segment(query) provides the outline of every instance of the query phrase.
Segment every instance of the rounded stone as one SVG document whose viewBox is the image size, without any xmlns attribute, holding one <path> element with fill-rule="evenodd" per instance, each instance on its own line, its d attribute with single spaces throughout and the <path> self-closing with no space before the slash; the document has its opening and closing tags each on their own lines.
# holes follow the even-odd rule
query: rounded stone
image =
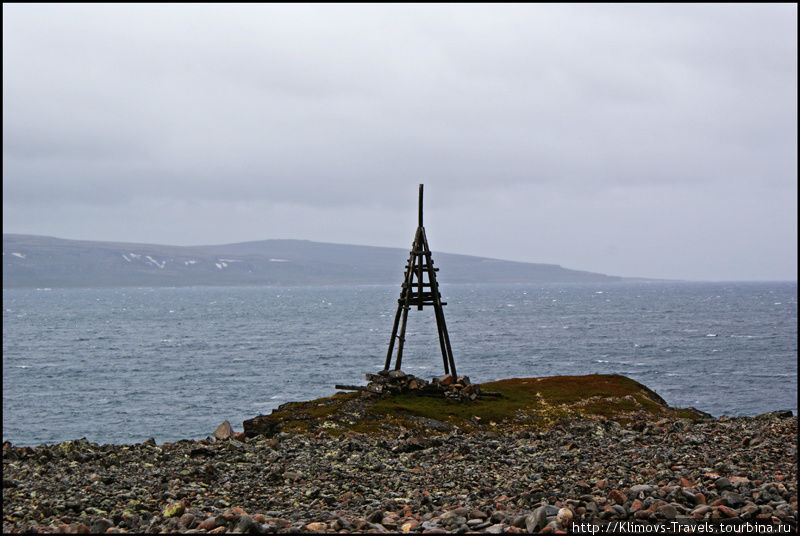
<svg viewBox="0 0 800 536">
<path fill-rule="evenodd" d="M 571 522 L 574 517 L 572 511 L 568 508 L 561 508 L 558 512 L 556 518 L 557 522 L 563 527 L 567 527 Z"/>
</svg>

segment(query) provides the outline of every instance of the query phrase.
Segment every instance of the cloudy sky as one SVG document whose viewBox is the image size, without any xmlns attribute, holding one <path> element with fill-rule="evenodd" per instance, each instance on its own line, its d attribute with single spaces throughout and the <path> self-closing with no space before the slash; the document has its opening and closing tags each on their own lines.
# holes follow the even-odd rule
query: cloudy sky
<svg viewBox="0 0 800 536">
<path fill-rule="evenodd" d="M 758 5 L 180 5 L 41 5 L 3 4 L 3 231 L 70 238 L 191 245 L 287 238 L 408 248 L 414 235 L 418 183 L 425 183 L 425 226 L 433 250 L 545 263 L 615 275 L 708 280 L 797 280 L 797 5 Z"/>
</svg>

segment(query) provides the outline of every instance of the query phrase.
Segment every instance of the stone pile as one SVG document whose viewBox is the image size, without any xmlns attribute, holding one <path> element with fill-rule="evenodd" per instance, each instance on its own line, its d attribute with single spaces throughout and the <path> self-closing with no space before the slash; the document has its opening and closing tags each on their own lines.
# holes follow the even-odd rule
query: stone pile
<svg viewBox="0 0 800 536">
<path fill-rule="evenodd" d="M 475 400 L 479 397 L 481 393 L 479 385 L 471 383 L 468 376 L 462 376 L 454 377 L 450 374 L 433 379 L 432 384 L 437 390 L 443 393 L 446 398 L 460 400 Z"/>
<path fill-rule="evenodd" d="M 408 392 L 416 392 L 422 395 L 443 397 L 454 400 L 475 400 L 481 395 L 479 385 L 471 383 L 469 376 L 460 376 L 454 377 L 448 374 L 434 379 L 430 382 L 399 370 L 383 370 L 375 374 L 366 374 L 366 380 L 368 381 L 367 390 L 380 394 L 398 394 Z"/>
<path fill-rule="evenodd" d="M 426 380 L 407 374 L 400 370 L 393 370 L 389 371 L 383 370 L 375 374 L 366 374 L 366 379 L 368 382 L 367 388 L 371 391 L 380 394 L 398 394 L 411 391 L 417 391 L 426 388 L 430 385 Z"/>
</svg>

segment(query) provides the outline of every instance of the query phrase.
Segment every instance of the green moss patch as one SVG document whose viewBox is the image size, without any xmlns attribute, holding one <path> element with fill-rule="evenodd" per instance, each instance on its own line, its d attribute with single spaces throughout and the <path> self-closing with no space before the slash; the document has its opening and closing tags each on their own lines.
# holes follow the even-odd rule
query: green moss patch
<svg viewBox="0 0 800 536">
<path fill-rule="evenodd" d="M 467 432 L 487 429 L 500 431 L 511 428 L 547 426 L 563 419 L 611 419 L 625 424 L 635 419 L 671 417 L 697 419 L 704 415 L 696 410 L 670 408 L 660 396 L 645 386 L 623 375 L 559 376 L 536 378 L 514 378 L 481 384 L 481 391 L 499 393 L 501 397 L 483 397 L 474 401 L 459 401 L 423 396 L 410 392 L 383 397 L 358 393 L 338 393 L 331 397 L 311 401 L 285 404 L 269 415 L 245 421 L 245 433 L 249 436 L 261 434 L 270 436 L 280 431 L 294 433 L 316 433 L 324 431 L 330 435 L 352 432 L 372 434 L 395 434 L 400 428 L 426 433 L 445 432 L 457 427 Z"/>
</svg>

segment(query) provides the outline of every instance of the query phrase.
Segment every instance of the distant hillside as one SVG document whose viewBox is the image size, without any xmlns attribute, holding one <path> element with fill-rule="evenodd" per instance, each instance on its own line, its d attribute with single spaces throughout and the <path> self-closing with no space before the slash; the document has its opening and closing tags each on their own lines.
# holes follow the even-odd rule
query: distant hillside
<svg viewBox="0 0 800 536">
<path fill-rule="evenodd" d="M 3 234 L 3 288 L 147 286 L 181 286 L 220 285 L 235 286 L 268 285 L 367 284 L 400 283 L 409 253 L 406 249 L 321 243 L 301 240 L 268 240 L 224 245 L 187 247 L 145 244 L 67 240 L 43 236 Z M 516 262 L 462 255 L 433 252 L 434 263 L 440 268 L 441 283 L 582 282 L 601 282 L 620 281 L 619 277 L 566 269 L 557 265 Z"/>
</svg>

